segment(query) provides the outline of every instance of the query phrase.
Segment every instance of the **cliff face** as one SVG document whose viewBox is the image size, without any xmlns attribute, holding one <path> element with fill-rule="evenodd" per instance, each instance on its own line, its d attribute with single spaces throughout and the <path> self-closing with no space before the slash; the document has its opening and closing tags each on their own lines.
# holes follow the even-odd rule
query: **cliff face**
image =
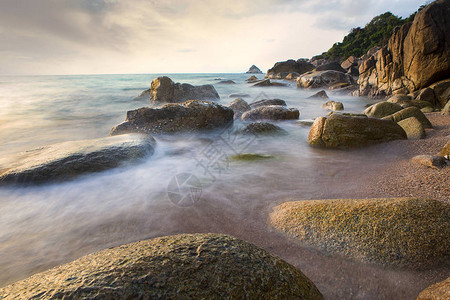
<svg viewBox="0 0 450 300">
<path fill-rule="evenodd" d="M 359 95 L 366 95 L 374 97 L 395 94 L 407 94 L 426 87 L 435 82 L 450 77 L 450 0 L 439 0 L 432 3 L 418 13 L 413 22 L 406 24 L 395 30 L 387 45 L 365 60 L 359 67 L 360 74 L 358 82 L 360 86 Z"/>
</svg>

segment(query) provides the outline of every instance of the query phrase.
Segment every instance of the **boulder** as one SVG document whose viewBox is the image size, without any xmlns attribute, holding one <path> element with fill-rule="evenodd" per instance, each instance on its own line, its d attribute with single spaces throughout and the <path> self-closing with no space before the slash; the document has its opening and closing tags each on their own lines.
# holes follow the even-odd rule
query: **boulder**
<svg viewBox="0 0 450 300">
<path fill-rule="evenodd" d="M 252 65 L 246 73 L 249 74 L 261 74 L 263 73 L 257 66 L 253 65 Z"/>
<path fill-rule="evenodd" d="M 286 131 L 280 127 L 270 123 L 266 122 L 253 122 L 245 126 L 240 132 L 240 133 L 245 134 L 250 134 L 258 136 L 259 135 L 286 135 L 288 131 Z"/>
<path fill-rule="evenodd" d="M 376 52 L 362 63 L 359 70 L 360 74 L 358 81 L 360 85 L 360 95 L 379 96 L 401 93 L 410 93 L 424 88 L 436 82 L 450 77 L 450 2 L 446 0 L 438 0 L 433 2 L 417 13 L 412 23 L 406 23 L 402 27 L 396 28 L 387 45 Z"/>
<path fill-rule="evenodd" d="M 351 56 L 342 62 L 340 66 L 344 69 L 347 70 L 354 66 L 358 66 L 358 63 L 359 59 L 353 56 Z"/>
<path fill-rule="evenodd" d="M 299 113 L 298 109 L 293 108 L 289 108 L 282 106 L 277 105 L 275 106 L 261 106 L 246 112 L 242 115 L 241 119 L 245 121 L 268 120 L 280 120 L 299 119 Z"/>
<path fill-rule="evenodd" d="M 389 99 L 387 101 L 387 102 L 399 104 L 406 102 L 410 102 L 412 99 L 409 95 L 399 94 L 389 97 Z"/>
<path fill-rule="evenodd" d="M 442 115 L 446 115 L 450 116 L 450 100 L 444 107 L 441 112 Z"/>
<path fill-rule="evenodd" d="M 331 62 L 324 64 L 317 67 L 316 67 L 314 71 L 323 71 L 332 70 L 340 72 L 346 73 L 346 70 L 343 68 L 341 66 L 338 62 Z"/>
<path fill-rule="evenodd" d="M 0 289 L 0 296 L 11 299 L 164 299 L 324 299 L 316 287 L 302 272 L 286 262 L 251 244 L 226 235 L 218 234 L 184 234 L 151 239 L 108 249 L 88 255 L 66 264 L 32 276 L 26 279 L 9 285 Z"/>
<path fill-rule="evenodd" d="M 332 148 L 352 148 L 394 140 L 407 138 L 405 131 L 397 123 L 387 120 L 355 116 L 350 116 L 339 114 L 333 114 L 327 117 L 320 117 L 315 120 L 310 130 L 308 137 L 308 143 L 313 146 Z"/>
<path fill-rule="evenodd" d="M 285 101 L 280 99 L 264 99 L 256 101 L 252 103 L 250 103 L 251 110 L 252 109 L 263 106 L 272 105 L 278 105 L 285 106 L 287 105 Z"/>
<path fill-rule="evenodd" d="M 316 93 L 311 96 L 308 97 L 308 99 L 329 99 L 329 98 L 326 92 L 324 91 L 326 90 L 322 90 Z"/>
<path fill-rule="evenodd" d="M 436 97 L 435 97 L 433 89 L 429 88 L 424 88 L 426 89 L 422 89 L 415 98 L 415 100 L 422 102 L 424 101 L 433 105 L 435 105 L 437 104 Z"/>
<path fill-rule="evenodd" d="M 380 198 L 378 199 L 345 199 L 323 200 L 310 200 L 287 202 L 277 206 L 270 215 L 270 224 L 277 229 L 297 239 L 302 243 L 328 253 L 348 257 L 362 262 L 415 269 L 426 269 L 439 266 L 441 264 L 447 264 L 450 258 L 450 204 L 438 201 L 418 198 Z"/>
<path fill-rule="evenodd" d="M 288 74 L 282 79 L 289 80 L 296 80 L 300 75 L 301 74 L 294 72 L 292 72 Z"/>
<path fill-rule="evenodd" d="M 232 109 L 234 113 L 234 119 L 240 119 L 243 113 L 251 109 L 251 108 L 246 101 L 241 98 L 238 98 L 234 100 L 229 104 L 226 106 Z"/>
<path fill-rule="evenodd" d="M 450 100 L 450 78 L 438 82 L 434 84 L 430 85 L 430 89 L 432 89 L 436 98 L 436 105 L 442 107 L 444 107 Z"/>
<path fill-rule="evenodd" d="M 71 179 L 78 175 L 102 171 L 119 166 L 125 162 L 134 162 L 152 154 L 156 143 L 152 137 L 145 135 L 135 134 L 121 135 L 123 136 L 101 138 L 88 140 L 72 141 L 50 145 L 27 151 L 19 155 L 15 160 L 15 164 L 10 166 L 5 166 L 6 168 L 0 175 L 0 184 L 13 183 L 37 184 L 52 181 L 61 181 Z"/>
<path fill-rule="evenodd" d="M 443 156 L 448 156 L 446 157 L 450 156 L 450 141 L 446 143 L 443 148 L 439 153 L 438 155 Z"/>
<path fill-rule="evenodd" d="M 415 107 L 409 107 L 382 118 L 386 120 L 391 120 L 397 123 L 400 121 L 410 117 L 414 117 L 418 120 L 420 121 L 424 128 L 433 128 L 431 123 L 421 110 Z"/>
<path fill-rule="evenodd" d="M 229 97 L 230 98 L 245 98 L 250 97 L 250 95 L 246 93 L 232 93 L 234 94 L 230 94 Z"/>
<path fill-rule="evenodd" d="M 253 83 L 259 81 L 261 80 L 257 78 L 257 77 L 253 75 L 246 80 L 246 81 L 250 83 Z"/>
<path fill-rule="evenodd" d="M 220 81 L 216 84 L 237 84 L 232 80 L 222 80 L 224 81 Z"/>
<path fill-rule="evenodd" d="M 420 109 L 423 113 L 430 113 L 434 111 L 433 107 L 429 106 L 426 106 Z"/>
<path fill-rule="evenodd" d="M 275 64 L 272 68 L 267 71 L 266 78 L 281 79 L 281 73 L 294 73 L 302 74 L 310 71 L 314 69 L 316 67 L 310 63 L 304 60 L 298 60 L 296 61 L 291 59 L 286 61 L 280 62 L 275 63 Z"/>
<path fill-rule="evenodd" d="M 425 138 L 426 135 L 425 130 L 422 124 L 414 117 L 410 117 L 398 122 L 398 125 L 403 128 L 403 129 L 406 133 L 408 139 L 421 139 Z"/>
<path fill-rule="evenodd" d="M 116 135 L 133 132 L 150 133 L 173 133 L 206 130 L 210 130 L 230 126 L 233 122 L 234 113 L 232 109 L 227 107 L 222 106 L 216 103 L 196 100 L 191 100 L 178 104 L 169 104 L 155 108 L 144 107 L 139 109 L 128 111 L 126 121 L 112 128 L 110 135 Z"/>
<path fill-rule="evenodd" d="M 215 88 L 211 85 L 207 85 L 195 86 L 188 84 L 174 83 L 169 77 L 163 76 L 154 79 L 151 84 L 150 98 L 150 102 L 152 106 L 158 106 L 162 104 L 171 103 L 179 103 L 194 99 L 201 100 L 219 100 L 220 98 Z"/>
<path fill-rule="evenodd" d="M 286 84 L 277 82 L 273 82 L 269 80 L 271 79 L 266 79 L 261 81 L 260 81 L 254 84 L 253 86 L 256 87 L 260 87 L 277 86 L 286 86 Z"/>
<path fill-rule="evenodd" d="M 317 71 L 309 72 L 300 76 L 297 80 L 297 86 L 301 88 L 319 88 L 328 87 L 337 83 L 352 83 L 353 81 L 352 77 L 348 74 L 331 70 L 326 71 Z"/>
<path fill-rule="evenodd" d="M 412 162 L 418 164 L 424 165 L 424 166 L 436 169 L 440 169 L 447 166 L 446 160 L 443 156 L 435 155 L 417 155 L 411 159 Z"/>
<path fill-rule="evenodd" d="M 340 102 L 332 101 L 328 101 L 322 105 L 322 108 L 327 109 L 334 111 L 339 111 L 344 110 L 344 107 L 342 103 Z"/>
<path fill-rule="evenodd" d="M 388 116 L 403 109 L 399 104 L 388 102 L 380 102 L 368 107 L 364 112 L 367 116 L 381 118 L 387 116 Z"/>
<path fill-rule="evenodd" d="M 450 277 L 448 277 L 448 278 L 442 281 L 432 285 L 424 290 L 418 295 L 417 300 L 446 300 L 450 299 Z"/>
</svg>

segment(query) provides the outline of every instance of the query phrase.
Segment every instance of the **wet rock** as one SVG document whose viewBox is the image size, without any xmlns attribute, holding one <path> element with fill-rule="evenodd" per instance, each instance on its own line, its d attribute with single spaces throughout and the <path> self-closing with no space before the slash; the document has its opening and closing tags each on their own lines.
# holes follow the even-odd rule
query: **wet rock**
<svg viewBox="0 0 450 300">
<path fill-rule="evenodd" d="M 206 130 L 210 130 L 230 126 L 233 122 L 234 113 L 232 109 L 227 107 L 222 106 L 216 103 L 196 100 L 191 100 L 178 104 L 169 104 L 155 108 L 144 107 L 139 109 L 128 111 L 126 121 L 116 126 L 111 130 L 110 135 L 116 135 L 133 132 L 150 133 L 169 133 L 188 132 Z"/>
<path fill-rule="evenodd" d="M 315 120 L 300 120 L 295 123 L 303 126 L 310 127 L 313 125 L 314 121 Z"/>
<path fill-rule="evenodd" d="M 250 97 L 250 95 L 246 93 L 232 93 L 234 94 L 230 94 L 229 97 L 230 98 L 245 98 Z"/>
<path fill-rule="evenodd" d="M 347 115 L 333 113 L 328 117 L 320 117 L 316 119 L 311 128 L 308 137 L 308 143 L 313 146 L 331 148 L 352 148 L 394 140 L 407 138 L 405 131 L 397 124 L 391 121 L 374 118 L 345 116 Z"/>
<path fill-rule="evenodd" d="M 448 263 L 450 256 L 450 236 L 449 232 L 450 224 L 450 205 L 439 201 L 416 198 L 382 198 L 378 199 L 348 199 L 326 200 L 311 200 L 288 202 L 278 205 L 270 215 L 270 224 L 277 229 L 288 234 L 303 243 L 328 253 L 345 256 L 363 262 L 417 269 L 426 269 Z"/>
<path fill-rule="evenodd" d="M 438 169 L 440 169 L 447 166 L 446 160 L 443 156 L 433 155 L 419 155 L 412 158 L 411 161 L 414 163 L 423 165 L 427 167 Z"/>
<path fill-rule="evenodd" d="M 245 128 L 240 131 L 240 133 L 245 134 L 250 134 L 258 136 L 259 135 L 286 135 L 288 131 L 286 131 L 280 127 L 270 123 L 266 122 L 253 122 L 245 126 Z"/>
<path fill-rule="evenodd" d="M 69 263 L 32 276 L 26 279 L 1 288 L 0 296 L 8 299 L 162 299 L 323 299 L 322 295 L 312 282 L 299 270 L 280 259 L 253 245 L 230 236 L 219 234 L 184 234 L 147 240 L 108 249 L 88 255 Z"/>
<path fill-rule="evenodd" d="M 367 116 L 381 118 L 387 116 L 388 116 L 403 109 L 403 107 L 398 104 L 389 102 L 380 102 L 368 107 L 364 112 Z"/>
<path fill-rule="evenodd" d="M 257 78 L 257 77 L 253 75 L 246 80 L 246 81 L 250 83 L 253 83 L 259 81 L 261 80 Z"/>
<path fill-rule="evenodd" d="M 148 90 L 145 90 L 138 96 L 133 99 L 135 100 L 149 100 L 150 98 L 150 93 L 151 89 L 146 89 Z"/>
<path fill-rule="evenodd" d="M 448 277 L 448 278 L 442 281 L 432 285 L 424 290 L 418 295 L 417 300 L 443 300 L 450 299 L 450 277 Z"/>
<path fill-rule="evenodd" d="M 320 71 L 316 72 L 316 71 L 306 73 L 300 76 L 297 80 L 297 87 L 302 88 L 319 88 L 328 87 L 334 85 L 338 83 L 347 83 L 352 84 L 353 80 L 351 76 L 345 73 L 340 72 L 331 70 L 326 71 Z"/>
<path fill-rule="evenodd" d="M 285 74 L 294 73 L 302 74 L 304 73 L 312 70 L 316 67 L 315 66 L 308 62 L 300 59 L 301 60 L 294 61 L 296 60 L 289 60 L 281 62 L 277 62 L 272 68 L 267 71 L 266 78 L 281 79 L 282 79 L 281 73 L 287 73 Z"/>
<path fill-rule="evenodd" d="M 282 106 L 277 105 L 275 106 L 261 106 L 246 112 L 242 115 L 241 119 L 245 121 L 270 120 L 280 120 L 299 119 L 299 111 L 294 108 L 289 108 Z"/>
<path fill-rule="evenodd" d="M 260 87 L 277 86 L 286 86 L 286 84 L 281 83 L 277 82 L 273 82 L 269 80 L 271 79 L 267 79 L 260 81 L 254 84 L 253 86 L 256 87 Z"/>
<path fill-rule="evenodd" d="M 414 117 L 410 117 L 398 122 L 398 125 L 403 128 L 403 129 L 406 133 L 408 139 L 421 139 L 425 138 L 426 134 L 422 124 Z"/>
<path fill-rule="evenodd" d="M 382 118 L 386 120 L 391 120 L 397 123 L 400 121 L 410 117 L 415 117 L 422 124 L 424 128 L 432 128 L 432 124 L 431 123 L 421 110 L 415 107 L 408 107 L 388 116 Z"/>
<path fill-rule="evenodd" d="M 259 100 L 252 103 L 250 103 L 250 107 L 253 109 L 258 107 L 270 105 L 278 105 L 285 106 L 287 105 L 285 101 L 280 99 L 261 99 L 263 100 Z"/>
<path fill-rule="evenodd" d="M 231 160 L 238 161 L 252 161 L 265 160 L 274 158 L 274 156 L 270 155 L 266 155 L 254 153 L 242 153 L 230 157 Z"/>
<path fill-rule="evenodd" d="M 169 77 L 163 76 L 154 79 L 151 84 L 150 98 L 150 102 L 152 106 L 158 106 L 162 104 L 171 103 L 179 103 L 184 102 L 188 100 L 210 100 L 212 101 L 221 99 L 215 89 L 212 85 L 207 85 L 195 86 L 188 84 L 174 83 Z"/>
<path fill-rule="evenodd" d="M 246 73 L 249 74 L 260 74 L 264 73 L 255 65 L 252 65 Z"/>
<path fill-rule="evenodd" d="M 322 108 L 327 109 L 334 111 L 339 111 L 344 110 L 344 107 L 342 103 L 340 102 L 332 101 L 328 101 L 322 105 Z"/>
<path fill-rule="evenodd" d="M 251 109 L 251 108 L 246 101 L 241 98 L 238 98 L 234 100 L 229 104 L 226 106 L 232 109 L 234 113 L 234 118 L 235 120 L 240 118 L 244 112 L 245 112 Z"/>
<path fill-rule="evenodd" d="M 81 174 L 97 172 L 117 167 L 126 162 L 133 162 L 153 154 L 155 145 L 155 141 L 152 137 L 136 134 L 129 134 L 116 137 L 109 137 L 96 139 L 64 142 L 43 147 L 27 151 L 17 156 L 15 164 L 7 167 L 6 171 L 0 174 L 0 184 L 5 183 L 21 183 L 34 184 L 43 183 L 51 181 L 58 181 L 69 180 Z"/>
<path fill-rule="evenodd" d="M 237 84 L 232 80 L 224 80 L 217 83 L 218 84 Z"/>
<path fill-rule="evenodd" d="M 329 99 L 329 98 L 326 92 L 324 91 L 326 90 L 322 90 L 318 92 L 307 98 L 310 99 L 315 99 L 313 98 L 320 99 Z"/>
</svg>

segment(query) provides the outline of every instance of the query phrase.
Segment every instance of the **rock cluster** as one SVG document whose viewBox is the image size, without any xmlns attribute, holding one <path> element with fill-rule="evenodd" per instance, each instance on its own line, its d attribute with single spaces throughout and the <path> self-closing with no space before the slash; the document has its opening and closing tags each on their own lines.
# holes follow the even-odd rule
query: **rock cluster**
<svg viewBox="0 0 450 300">
<path fill-rule="evenodd" d="M 296 61 L 291 59 L 286 61 L 281 62 L 277 62 L 272 68 L 267 71 L 266 78 L 280 79 L 284 78 L 291 73 L 296 73 L 300 75 L 307 72 L 311 71 L 316 67 L 305 59 L 300 59 Z"/>
</svg>

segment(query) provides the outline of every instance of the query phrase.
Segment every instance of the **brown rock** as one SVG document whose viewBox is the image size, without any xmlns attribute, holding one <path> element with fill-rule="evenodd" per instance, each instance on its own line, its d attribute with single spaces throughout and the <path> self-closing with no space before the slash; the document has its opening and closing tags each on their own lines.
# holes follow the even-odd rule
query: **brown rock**
<svg viewBox="0 0 450 300">
<path fill-rule="evenodd" d="M 438 169 L 440 169 L 446 166 L 446 160 L 443 156 L 431 155 L 419 155 L 412 158 L 411 161 L 415 163 L 423 165 L 427 167 Z"/>
<path fill-rule="evenodd" d="M 435 283 L 437 284 L 432 285 L 424 290 L 418 295 L 417 300 L 446 300 L 450 299 L 450 277 L 448 277 L 448 278 L 441 282 Z"/>
<path fill-rule="evenodd" d="M 229 104 L 226 106 L 232 109 L 234 113 L 234 118 L 235 120 L 240 118 L 244 112 L 245 112 L 251 109 L 251 108 L 246 101 L 241 98 L 238 98 L 234 100 Z"/>
<path fill-rule="evenodd" d="M 450 115 L 450 100 L 444 107 L 441 112 L 444 115 Z"/>
<path fill-rule="evenodd" d="M 413 117 L 410 117 L 398 122 L 398 125 L 403 128 L 403 129 L 406 133 L 408 139 L 421 139 L 425 138 L 426 134 L 424 129 L 422 125 L 417 118 Z"/>
<path fill-rule="evenodd" d="M 299 119 L 299 111 L 294 108 L 289 108 L 282 106 L 276 105 L 274 106 L 261 106 L 246 112 L 242 115 L 241 119 L 245 121 L 270 120 L 280 120 Z"/>
<path fill-rule="evenodd" d="M 257 108 L 263 106 L 273 105 L 277 105 L 286 106 L 287 105 L 285 101 L 281 99 L 262 99 L 249 104 L 250 108 L 252 109 Z"/>
<path fill-rule="evenodd" d="M 286 84 L 281 83 L 277 82 L 273 82 L 269 79 L 265 79 L 265 80 L 260 81 L 254 84 L 253 86 L 256 87 L 260 87 L 277 86 L 286 86 Z"/>
<path fill-rule="evenodd" d="M 286 135 L 288 131 L 286 131 L 280 127 L 270 123 L 266 122 L 253 122 L 245 126 L 245 128 L 240 131 L 240 133 L 245 134 L 250 134 L 258 136 L 261 135 Z"/>
<path fill-rule="evenodd" d="M 275 63 L 275 64 L 272 68 L 267 71 L 266 78 L 282 79 L 281 74 L 282 73 L 294 73 L 302 74 L 309 71 L 313 70 L 315 67 L 310 63 L 304 60 L 286 60 L 288 61 L 279 62 Z"/>
<path fill-rule="evenodd" d="M 447 142 L 441 151 L 440 151 L 438 155 L 441 156 L 450 156 L 450 141 L 448 142 Z"/>
<path fill-rule="evenodd" d="M 397 123 L 400 121 L 410 117 L 414 117 L 418 120 L 420 121 L 424 128 L 432 128 L 432 124 L 431 123 L 421 110 L 415 107 L 408 107 L 388 116 L 382 118 L 386 120 L 391 120 Z"/>
<path fill-rule="evenodd" d="M 388 116 L 403 109 L 399 104 L 388 102 L 380 102 L 368 107 L 364 112 L 367 116 L 381 118 L 387 116 Z"/>
<path fill-rule="evenodd" d="M 183 234 L 142 241 L 105 250 L 85 256 L 72 262 L 35 275 L 0 289 L 0 298 L 7 299 L 216 299 L 323 299 L 322 295 L 313 283 L 299 270 L 280 259 L 253 245 L 230 236 L 219 234 Z"/>
<path fill-rule="evenodd" d="M 450 100 L 450 77 L 449 79 L 443 80 L 436 83 L 430 86 L 430 87 L 433 91 L 437 99 L 437 103 L 440 107 L 444 107 Z"/>
<path fill-rule="evenodd" d="M 433 105 L 436 105 L 437 103 L 433 89 L 429 88 L 427 88 L 420 90 L 420 91 L 416 98 L 414 99 L 417 100 L 421 102 L 424 101 Z"/>
<path fill-rule="evenodd" d="M 353 82 L 351 75 L 344 73 L 331 70 L 326 71 L 320 71 L 316 72 L 316 71 L 306 73 L 300 76 L 297 80 L 297 87 L 302 88 L 319 88 L 328 87 L 334 85 L 338 83 L 349 83 L 349 84 Z"/>
<path fill-rule="evenodd" d="M 329 98 L 326 92 L 324 91 L 326 90 L 322 90 L 316 93 L 311 96 L 308 97 L 308 99 L 329 99 Z"/>
<path fill-rule="evenodd" d="M 327 109 L 334 111 L 339 111 L 344 110 L 344 107 L 342 103 L 340 102 L 332 101 L 328 101 L 322 105 L 322 108 Z"/>
</svg>

